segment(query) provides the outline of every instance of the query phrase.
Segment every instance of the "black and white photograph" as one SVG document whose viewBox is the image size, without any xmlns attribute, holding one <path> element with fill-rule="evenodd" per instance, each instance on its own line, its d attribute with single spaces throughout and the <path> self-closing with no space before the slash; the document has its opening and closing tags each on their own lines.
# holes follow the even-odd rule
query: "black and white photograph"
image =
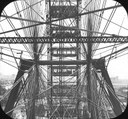
<svg viewBox="0 0 128 119">
<path fill-rule="evenodd" d="M 1 0 L 0 3 L 0 119 L 127 119 L 128 117 L 127 105 L 128 99 L 128 11 L 127 0 L 122 0 L 118 1 L 114 0 L 7 0 Z"/>
</svg>

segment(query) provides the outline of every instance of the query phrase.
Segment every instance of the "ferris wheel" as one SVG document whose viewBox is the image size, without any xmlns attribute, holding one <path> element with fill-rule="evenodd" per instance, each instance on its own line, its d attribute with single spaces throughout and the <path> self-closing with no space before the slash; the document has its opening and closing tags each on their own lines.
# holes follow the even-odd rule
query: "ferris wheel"
<svg viewBox="0 0 128 119">
<path fill-rule="evenodd" d="M 126 65 L 127 51 L 128 48 L 127 43 L 128 42 L 127 37 L 128 27 L 126 13 L 122 5 L 119 2 L 104 0 L 34 0 L 23 0 L 11 2 L 2 10 L 0 21 L 0 66 L 6 70 L 6 74 L 15 73 L 14 81 L 12 87 L 4 94 L 0 100 L 3 105 L 3 111 L 11 117 L 15 118 L 16 112 L 19 109 L 24 116 L 24 119 L 98 119 L 107 119 L 118 116 L 125 111 L 126 105 L 120 100 L 120 96 L 124 98 L 125 102 L 127 102 L 127 96 L 119 94 L 115 90 L 109 73 L 116 72 L 115 69 L 124 66 L 123 70 L 121 69 L 118 71 L 123 75 L 127 74 L 125 70 Z M 116 66 L 112 65 L 113 62 Z M 121 65 L 120 62 L 124 62 Z M 119 74 L 114 74 L 118 76 Z"/>
</svg>

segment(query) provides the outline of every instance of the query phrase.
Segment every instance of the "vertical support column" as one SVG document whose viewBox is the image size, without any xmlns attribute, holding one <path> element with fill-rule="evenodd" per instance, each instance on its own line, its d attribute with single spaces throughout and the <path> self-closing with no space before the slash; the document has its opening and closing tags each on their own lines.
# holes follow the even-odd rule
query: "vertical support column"
<svg viewBox="0 0 128 119">
<path fill-rule="evenodd" d="M 55 118 L 53 117 L 60 118 L 79 118 L 79 93 L 78 95 L 79 90 L 78 88 L 80 80 L 79 82 L 79 80 L 80 72 L 78 72 L 74 75 L 73 79 L 76 79 L 72 81 L 74 87 L 76 87 L 77 93 L 78 94 L 71 94 L 75 92 L 70 88 L 73 88 L 69 86 L 72 85 L 64 80 L 71 75 L 73 73 L 74 69 L 78 70 L 79 69 L 79 65 L 75 64 L 75 68 L 71 68 L 74 66 L 70 65 L 68 70 L 68 68 L 62 69 L 62 67 L 67 67 L 66 65 L 62 64 L 56 64 L 57 69 L 58 70 L 54 72 L 53 70 L 55 65 L 51 65 L 51 66 L 48 70 L 49 81 L 49 85 L 51 86 L 55 85 L 54 81 L 56 81 L 53 79 L 57 77 L 57 80 L 56 87 L 59 87 L 55 90 L 54 88 L 49 90 L 49 103 L 48 103 L 50 108 L 49 115 L 50 118 Z M 79 10 L 79 0 L 77 0 L 73 1 L 73 4 L 71 4 L 71 1 L 63 0 L 65 1 L 53 1 L 49 0 L 49 4 L 48 21 L 50 22 L 52 20 L 65 17 L 67 16 L 73 15 L 74 17 L 56 22 L 55 24 L 59 25 L 61 25 L 57 27 L 52 25 L 49 23 L 49 34 L 48 34 L 52 39 L 53 35 L 54 37 L 63 36 L 69 37 L 76 36 L 76 37 L 81 35 L 78 29 L 71 29 L 61 27 L 63 26 L 67 26 L 73 28 L 71 27 L 79 28 L 79 18 L 77 14 L 78 14 Z M 80 58 L 79 50 L 80 44 L 75 42 L 73 47 L 72 44 L 58 43 L 57 45 L 50 44 L 48 47 L 49 49 L 47 50 L 50 50 L 48 54 L 48 60 L 55 60 L 53 59 L 57 57 L 57 60 L 62 61 L 66 61 L 69 57 L 74 60 L 79 60 Z M 57 49 L 55 54 L 53 50 L 52 52 L 52 47 L 54 50 Z M 54 91 L 52 94 L 52 90 Z M 72 48 L 74 47 L 74 49 L 73 50 Z M 72 49 L 72 50 L 69 49 L 71 48 Z M 51 101 L 54 100 L 53 102 Z M 56 96 L 55 94 L 56 92 Z"/>
<path fill-rule="evenodd" d="M 79 76 L 78 69 L 78 64 L 77 66 L 77 71 L 76 82 L 77 88 L 76 86 L 77 90 L 77 101 L 76 108 L 77 118 L 79 119 L 79 87 L 78 89 L 79 83 L 79 78 L 78 80 Z M 77 29 L 79 27 L 78 22 L 79 16 L 78 18 L 78 15 L 77 16 L 76 19 L 76 23 Z M 76 60 L 80 59 L 79 58 L 78 56 L 79 52 L 78 49 L 76 51 L 77 55 Z M 79 47 L 79 43 L 76 43 L 76 48 L 80 48 Z M 77 1 L 77 6 L 76 4 L 77 8 L 77 13 L 78 14 L 78 4 L 78 0 Z M 77 31 L 78 33 L 78 30 Z"/>
<path fill-rule="evenodd" d="M 91 67 L 92 63 L 91 65 L 92 57 L 92 46 L 93 44 L 89 42 L 88 44 L 87 42 L 87 51 L 88 49 L 87 54 L 87 91 L 88 105 L 88 109 L 90 114 L 91 112 L 91 117 L 92 119 L 96 119 L 95 110 L 95 109 L 92 104 L 93 100 L 93 96 L 94 96 L 92 92 L 93 90 L 91 87 L 93 82 L 91 78 L 92 78 L 91 75 Z M 92 24 L 92 20 L 91 15 L 88 15 L 88 19 L 87 30 L 92 31 L 93 27 Z M 93 33 L 91 32 L 87 32 L 87 36 L 92 37 L 93 35 Z"/>
<path fill-rule="evenodd" d="M 48 76 L 47 75 L 48 79 L 48 88 L 50 88 L 48 91 L 48 97 L 47 95 L 48 100 L 48 104 L 49 108 L 48 115 L 47 114 L 48 118 L 51 117 L 51 118 L 49 119 L 53 118 L 51 116 L 52 114 L 52 94 L 53 90 L 52 92 L 53 89 L 49 87 L 52 87 L 53 84 L 51 83 L 53 82 L 52 75 L 52 65 L 49 65 L 48 68 L 48 72 L 47 70 L 48 74 L 47 72 Z M 51 33 L 52 32 L 51 29 L 51 0 L 48 0 L 47 3 L 48 4 L 47 7 L 48 7 L 47 20 L 49 22 L 48 27 L 47 31 L 48 29 L 48 34 L 46 35 L 49 35 L 50 39 L 51 40 L 52 40 Z M 52 60 L 52 52 L 51 54 L 52 43 L 48 44 L 47 52 L 48 50 L 47 55 L 48 53 L 47 57 L 48 55 L 47 59 L 49 60 Z"/>
<path fill-rule="evenodd" d="M 76 81 L 77 85 L 76 83 L 77 87 L 77 103 L 76 107 L 77 115 L 77 119 L 80 119 L 80 109 L 79 104 L 80 106 L 80 101 L 79 88 L 78 89 L 80 82 L 80 76 L 79 78 L 80 74 L 80 71 L 78 71 L 79 69 L 79 65 L 77 65 L 77 77 L 76 75 L 77 80 L 76 78 L 77 82 Z M 78 43 L 77 45 L 77 49 L 78 47 L 77 52 L 77 60 L 79 60 L 79 47 L 80 47 Z"/>
<path fill-rule="evenodd" d="M 34 75 L 33 80 L 34 80 L 32 86 L 33 84 L 32 95 L 32 105 L 30 110 L 30 114 L 28 118 L 29 119 L 36 119 L 36 103 L 38 100 L 37 96 L 38 98 L 37 94 L 38 96 L 39 90 L 39 67 L 38 63 L 39 59 L 38 48 L 38 44 L 36 43 L 33 44 L 34 59 L 35 65 L 33 71 L 34 71 Z M 35 35 L 36 33 L 36 28 L 38 27 L 35 27 Z"/>
<path fill-rule="evenodd" d="M 91 55 L 92 45 L 93 44 L 89 43 L 87 45 L 88 50 L 87 57 L 87 71 L 86 69 L 87 75 L 87 93 L 88 103 L 88 107 L 90 114 L 92 111 L 92 107 L 90 101 L 92 101 L 91 92 L 91 76 L 90 78 L 91 74 L 90 70 L 91 62 Z"/>
<path fill-rule="evenodd" d="M 38 100 L 38 96 L 37 96 L 39 92 L 39 68 L 36 60 L 35 63 L 36 61 L 35 65 L 34 69 L 35 67 L 34 71 L 35 69 L 35 76 L 33 78 L 34 82 L 33 86 L 32 99 L 32 104 L 29 114 L 30 114 L 28 118 L 29 119 L 36 119 L 36 111 L 37 113 L 36 108 L 36 103 Z M 37 114 L 37 116 L 38 116 L 38 115 Z"/>
<path fill-rule="evenodd" d="M 79 88 L 77 88 L 77 106 L 76 105 L 77 109 L 76 107 L 77 113 L 77 119 L 80 119 L 80 115 L 81 113 L 80 110 L 81 112 L 79 105 L 80 107 L 80 101 Z M 77 78 L 76 76 L 77 80 L 77 87 L 80 85 L 80 67 L 81 66 L 77 65 Z M 76 53 L 77 51 L 77 59 L 75 60 L 80 60 L 80 43 L 77 43 L 76 45 L 77 49 Z M 79 14 L 79 11 L 80 7 L 79 9 L 81 0 L 77 0 L 77 14 Z M 79 28 L 79 24 L 80 26 L 79 21 L 80 17 L 77 15 L 76 22 L 77 28 Z M 80 36 L 80 31 L 76 30 L 78 31 L 76 32 L 78 37 Z M 78 72 L 78 70 L 79 70 L 79 71 Z"/>
</svg>

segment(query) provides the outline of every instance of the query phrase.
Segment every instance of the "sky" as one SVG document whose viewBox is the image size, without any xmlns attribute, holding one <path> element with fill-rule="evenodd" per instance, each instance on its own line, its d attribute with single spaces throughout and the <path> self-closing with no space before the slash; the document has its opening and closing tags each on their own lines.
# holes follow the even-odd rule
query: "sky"
<svg viewBox="0 0 128 119">
<path fill-rule="evenodd" d="M 116 58 L 113 60 L 111 60 L 108 66 L 108 68 L 107 68 L 110 75 L 110 77 L 119 77 L 121 79 L 128 79 L 128 54 L 127 55 L 117 58 Z M 124 8 L 122 7 L 121 7 L 117 9 L 115 14 L 112 20 L 115 23 L 119 25 L 121 25 L 126 28 L 128 28 L 128 21 L 127 14 Z M 128 34 L 128 30 L 126 30 L 122 28 L 118 27 L 112 23 L 111 22 L 106 32 L 112 34 L 117 34 L 123 36 L 127 36 Z M 0 73 L 5 74 L 5 75 L 8 74 L 16 74 L 17 70 L 17 69 L 4 63 L 0 61 Z M 109 15 L 111 11 L 112 10 L 109 10 L 102 16 L 106 19 L 108 19 Z M 100 32 L 102 31 L 106 22 L 106 20 L 102 19 L 102 23 L 100 28 Z M 109 5 L 113 6 L 115 3 L 111 0 L 107 0 L 110 2 L 107 2 L 106 7 L 111 6 Z M 11 11 L 13 12 L 13 7 L 9 7 L 8 5 L 8 15 L 9 15 L 13 14 L 9 11 Z M 25 50 L 24 48 L 20 46 L 20 48 L 17 44 L 17 46 L 13 45 L 15 46 L 12 45 L 13 48 Z M 97 58 L 98 56 L 98 58 L 104 55 L 107 55 L 105 54 L 99 54 L 98 52 L 96 53 L 100 55 L 94 56 Z M 20 52 L 16 51 L 15 55 L 19 57 L 20 56 Z M 5 23 L 4 22 L 4 26 L 5 30 L 4 28 L 5 31 L 7 27 L 10 27 Z M 103 44 L 98 47 L 102 47 L 106 45 L 107 44 Z M 13 36 L 12 32 L 11 34 L 8 34 L 8 36 Z M 21 30 L 20 34 L 23 34 Z M 127 50 L 125 53 L 128 53 L 128 52 Z M 5 47 L 8 45 L 4 45 Z M 119 47 L 119 49 L 121 48 L 123 47 Z M 12 65 L 16 66 L 15 64 Z M 1 25 L 3 25 L 2 23 Z M 18 27 L 17 25 L 16 27 Z"/>
<path fill-rule="evenodd" d="M 111 77 L 115 77 L 117 76 L 121 79 L 128 79 L 128 69 L 127 71 L 128 63 L 128 54 L 127 55 L 120 57 L 110 61 L 109 65 L 108 66 L 108 70 L 109 74 Z M 128 19 L 126 11 L 122 6 L 120 9 L 119 7 L 116 11 L 112 20 L 113 22 L 123 26 L 123 27 L 128 28 Z M 118 34 L 122 36 L 128 36 L 128 30 L 126 30 L 122 28 L 120 28 L 115 25 L 113 25 L 112 22 L 109 26 L 107 31 L 105 32 L 113 34 Z M 107 11 L 105 16 L 104 14 L 104 17 L 107 18 Z M 125 53 L 128 53 L 128 52 L 127 50 Z M 108 4 L 110 4 L 109 2 Z M 126 45 L 127 47 L 127 44 Z"/>
</svg>

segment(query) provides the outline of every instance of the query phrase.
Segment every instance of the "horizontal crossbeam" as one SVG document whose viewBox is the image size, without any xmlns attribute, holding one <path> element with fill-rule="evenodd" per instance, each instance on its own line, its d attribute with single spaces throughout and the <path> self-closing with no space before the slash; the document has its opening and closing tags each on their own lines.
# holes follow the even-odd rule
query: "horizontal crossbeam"
<svg viewBox="0 0 128 119">
<path fill-rule="evenodd" d="M 21 61 L 20 61 L 23 66 L 28 66 L 29 67 L 36 63 L 36 64 L 41 65 L 86 65 L 87 63 L 87 61 L 85 60 L 64 60 L 60 61 L 56 60 L 57 61 L 53 60 L 40 60 L 35 62 L 34 60 L 28 59 L 21 59 Z M 99 65 L 101 61 L 105 61 L 100 59 L 99 59 L 95 59 L 91 61 L 93 65 L 96 65 L 98 61 Z M 52 67 L 56 67 L 58 66 L 54 66 Z M 69 66 L 72 67 L 74 66 Z"/>
<path fill-rule="evenodd" d="M 108 36 L 103 37 L 99 36 L 101 37 L 96 36 L 98 37 L 0 37 L 0 44 L 20 44 L 18 43 L 23 44 L 38 43 L 128 43 L 128 36 L 114 36 L 106 37 Z"/>
<path fill-rule="evenodd" d="M 42 60 L 44 61 L 38 61 L 37 63 L 40 65 L 83 65 L 87 64 L 87 61 L 85 60 L 69 60 L 65 61 L 67 60 L 63 61 L 46 61 Z"/>
</svg>

